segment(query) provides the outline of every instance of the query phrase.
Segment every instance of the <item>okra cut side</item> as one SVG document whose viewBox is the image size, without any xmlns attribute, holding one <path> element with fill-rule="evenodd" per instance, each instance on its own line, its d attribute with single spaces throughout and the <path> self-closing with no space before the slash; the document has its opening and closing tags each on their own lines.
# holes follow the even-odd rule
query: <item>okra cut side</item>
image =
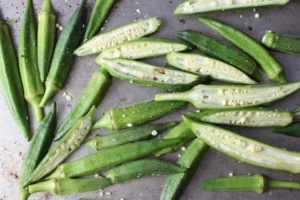
<svg viewBox="0 0 300 200">
<path fill-rule="evenodd" d="M 189 102 L 198 108 L 207 109 L 217 109 L 234 108 L 249 107 L 253 107 L 265 104 L 268 104 L 281 99 L 297 91 L 300 87 L 300 82 L 294 82 L 294 83 L 271 85 L 235 85 L 231 86 L 223 85 L 198 85 L 191 89 L 185 92 L 173 93 L 158 94 L 154 97 L 156 101 L 167 101 L 176 100 L 185 101 Z"/>
<path fill-rule="evenodd" d="M 206 82 L 209 78 L 202 76 L 200 76 L 177 70 L 167 68 L 163 67 L 159 67 L 141 62 L 137 61 L 121 59 L 113 59 L 111 60 L 99 58 L 96 61 L 98 65 L 102 66 L 109 71 L 111 75 L 120 79 L 130 81 L 130 82 L 142 84 L 148 86 L 161 88 L 168 89 L 172 89 L 176 90 L 189 88 L 197 84 L 197 83 L 201 83 Z"/>
<path fill-rule="evenodd" d="M 75 50 L 74 54 L 78 56 L 87 56 L 93 54 L 99 53 L 107 49 L 115 46 L 127 41 L 133 40 L 153 33 L 157 31 L 160 26 L 161 22 L 158 18 L 154 17 L 150 17 L 145 19 L 144 19 L 128 24 L 119 27 L 103 33 L 98 34 L 86 42 Z"/>
<path fill-rule="evenodd" d="M 190 14 L 208 12 L 213 11 L 235 9 L 243 8 L 256 7 L 264 6 L 277 5 L 283 5 L 287 4 L 290 0 L 271 0 L 249 1 L 238 1 L 218 0 L 188 0 L 178 5 L 173 12 L 174 15 L 185 14 Z"/>
</svg>

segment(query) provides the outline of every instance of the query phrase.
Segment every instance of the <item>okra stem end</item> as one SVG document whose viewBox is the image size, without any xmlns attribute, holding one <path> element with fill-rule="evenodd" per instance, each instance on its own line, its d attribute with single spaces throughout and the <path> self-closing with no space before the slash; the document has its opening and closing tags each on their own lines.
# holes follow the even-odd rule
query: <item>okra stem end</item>
<svg viewBox="0 0 300 200">
<path fill-rule="evenodd" d="M 104 116 L 98 119 L 94 124 L 92 128 L 92 130 L 94 130 L 102 128 L 107 128 L 111 130 L 112 130 L 116 129 L 114 128 L 112 123 L 111 120 L 110 111 L 109 111 L 107 112 L 106 112 Z"/>
<path fill-rule="evenodd" d="M 266 46 L 270 48 L 274 48 L 276 46 L 274 46 L 277 39 L 276 34 L 273 32 L 272 31 L 268 31 L 263 37 L 261 42 Z"/>
<path fill-rule="evenodd" d="M 52 8 L 51 0 L 44 0 L 42 7 L 41 12 L 54 13 L 53 6 Z"/>
<path fill-rule="evenodd" d="M 56 181 L 58 180 L 54 179 L 53 179 L 46 181 L 30 185 L 29 186 L 29 193 L 31 194 L 39 192 L 49 192 L 53 194 L 57 194 L 56 187 Z"/>
<path fill-rule="evenodd" d="M 300 189 L 300 184 L 298 182 L 294 182 L 282 181 L 278 180 L 266 179 L 266 183 L 264 184 L 266 184 L 265 188 L 268 189 L 284 189 L 282 188 L 291 189 Z"/>
<path fill-rule="evenodd" d="M 40 107 L 44 107 L 46 106 L 48 102 L 51 98 L 59 89 L 59 87 L 54 84 L 50 82 L 46 81 L 46 89 L 43 97 L 39 105 Z"/>
</svg>

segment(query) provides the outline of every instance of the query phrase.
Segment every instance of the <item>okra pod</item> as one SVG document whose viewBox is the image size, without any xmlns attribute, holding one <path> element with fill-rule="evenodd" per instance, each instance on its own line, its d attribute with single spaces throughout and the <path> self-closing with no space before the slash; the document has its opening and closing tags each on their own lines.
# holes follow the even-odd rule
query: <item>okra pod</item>
<svg viewBox="0 0 300 200">
<path fill-rule="evenodd" d="M 138 39 L 126 42 L 111 48 L 103 51 L 100 55 L 99 57 L 106 59 L 115 59 L 119 58 L 128 59 L 140 59 L 144 58 L 155 57 L 165 55 L 171 52 L 175 52 L 187 50 L 188 46 L 184 43 L 178 42 L 176 40 L 157 38 L 141 38 L 139 39 Z"/>
<path fill-rule="evenodd" d="M 84 43 L 93 37 L 99 30 L 101 26 L 105 20 L 115 1 L 116 0 L 96 0 L 95 4 L 92 11 L 87 27 L 84 37 L 83 42 Z"/>
<path fill-rule="evenodd" d="M 75 58 L 73 51 L 80 45 L 84 31 L 86 16 L 86 0 L 82 0 L 81 3 L 72 15 L 67 23 L 64 28 L 59 38 L 55 48 L 52 61 L 48 75 L 46 79 L 45 86 L 46 84 L 46 90 L 42 100 L 40 104 L 41 107 L 44 107 L 50 99 L 59 89 L 63 87 L 67 76 Z"/>
<path fill-rule="evenodd" d="M 147 101 L 140 103 L 136 104 L 127 106 L 122 108 L 115 109 L 113 108 L 107 111 L 104 116 L 99 119 L 95 122 L 93 126 L 93 130 L 101 128 L 107 128 L 111 130 L 118 130 L 139 125 L 142 125 L 160 118 L 184 106 L 186 103 L 179 101 L 180 102 L 173 101 L 163 102 Z"/>
<path fill-rule="evenodd" d="M 148 139 L 157 135 L 166 130 L 175 126 L 177 122 L 169 122 L 167 123 L 149 124 L 131 128 L 125 129 L 119 131 L 115 131 L 104 135 L 99 135 L 94 137 L 85 144 L 89 146 L 98 151 L 104 149 L 129 143 Z"/>
<path fill-rule="evenodd" d="M 92 126 L 92 120 L 94 113 L 96 109 L 94 105 L 89 112 L 85 116 L 80 118 L 75 124 L 73 128 L 66 134 L 62 140 L 51 149 L 39 164 L 29 178 L 25 180 L 23 185 L 24 187 L 43 178 L 50 173 L 61 163 L 71 155 L 81 144 L 85 139 L 89 132 Z"/>
<path fill-rule="evenodd" d="M 99 58 L 96 61 L 98 65 L 102 66 L 107 69 L 112 76 L 135 83 L 143 84 L 149 86 L 153 87 L 157 87 L 167 89 L 184 89 L 189 88 L 199 83 L 206 82 L 207 78 L 181 71 L 167 68 L 163 67 L 159 67 L 141 62 L 137 61 L 121 59 L 113 59 L 111 60 Z"/>
<path fill-rule="evenodd" d="M 284 181 L 277 180 L 271 179 L 263 175 L 259 174 L 255 175 L 245 175 L 239 176 L 225 177 L 213 179 L 205 180 L 201 185 L 201 189 L 205 190 L 218 191 L 248 191 L 253 192 L 262 193 L 267 190 L 276 189 L 300 189 L 300 184 L 296 182 Z"/>
<path fill-rule="evenodd" d="M 237 159 L 243 162 L 261 167 L 270 169 L 287 171 L 293 173 L 300 173 L 300 153 L 294 152 L 279 148 L 268 145 L 258 141 L 241 136 L 237 134 L 214 125 L 205 123 L 197 122 L 187 118 L 188 117 L 183 117 L 186 124 L 193 132 L 196 136 L 208 145 L 216 150 L 221 152 L 227 155 Z"/>
<path fill-rule="evenodd" d="M 179 69 L 204 76 L 208 76 L 213 79 L 228 82 L 234 83 L 251 84 L 255 84 L 256 82 L 243 72 L 232 66 L 223 62 L 204 56 L 198 54 L 182 53 L 171 53 L 167 55 L 167 61 L 170 65 Z"/>
<path fill-rule="evenodd" d="M 93 54 L 99 53 L 106 49 L 113 47 L 127 41 L 133 40 L 153 33 L 157 31 L 161 23 L 161 21 L 155 17 L 151 17 L 141 20 L 128 24 L 119 27 L 103 33 L 101 33 L 92 38 L 75 50 L 74 54 L 78 56 L 87 56 Z"/>
<path fill-rule="evenodd" d="M 181 139 L 156 139 L 158 140 L 144 141 L 126 144 L 121 146 L 118 146 L 108 149 L 86 156 L 82 158 L 68 163 L 62 164 L 58 166 L 57 170 L 52 173 L 49 178 L 68 178 L 81 176 L 85 175 L 89 175 L 94 173 L 98 173 L 102 170 L 105 170 L 129 161 L 144 157 L 145 156 L 164 148 L 179 143 Z"/>
<path fill-rule="evenodd" d="M 213 19 L 201 17 L 198 19 L 213 30 L 220 34 L 235 45 L 250 55 L 255 58 L 270 80 L 279 83 L 286 83 L 287 81 L 284 74 L 282 67 L 278 62 L 263 46 L 248 35 L 229 25 L 219 21 Z"/>
<path fill-rule="evenodd" d="M 99 69 L 95 71 L 84 91 L 82 95 L 76 103 L 70 112 L 64 120 L 60 126 L 58 130 L 56 135 L 55 140 L 58 140 L 62 138 L 73 126 L 78 119 L 84 115 L 90 110 L 92 106 L 98 106 L 104 97 L 111 83 L 111 77 L 108 72 L 104 69 L 103 68 L 99 68 Z"/>
<path fill-rule="evenodd" d="M 300 54 L 300 36 L 285 34 L 281 34 L 270 31 L 269 31 L 263 36 L 262 41 L 262 43 L 266 46 L 272 49 L 277 50 L 281 52 L 293 54 Z"/>
<path fill-rule="evenodd" d="M 191 103 L 198 108 L 209 109 L 215 109 L 250 107 L 259 106 L 259 105 L 271 103 L 287 96 L 296 91 L 300 88 L 300 82 L 294 82 L 294 83 L 271 85 L 259 85 L 251 86 L 243 85 L 237 86 L 215 85 L 199 85 L 186 92 L 176 93 L 157 94 L 155 97 L 155 101 L 165 101 L 176 100 L 187 101 Z"/>
<path fill-rule="evenodd" d="M 276 128 L 273 130 L 273 132 L 286 135 L 300 138 L 300 122 L 295 122 L 297 123 L 294 123 L 286 127 L 282 127 Z"/>
<path fill-rule="evenodd" d="M 24 16 L 21 27 L 19 36 L 18 49 L 19 66 L 24 92 L 24 96 L 27 101 L 32 107 L 39 123 L 43 117 L 43 110 L 38 106 L 41 100 L 44 93 L 44 87 L 40 77 L 38 65 L 37 54 L 37 34 L 35 18 L 32 0 L 27 0 L 26 5 Z"/>
<path fill-rule="evenodd" d="M 13 118 L 19 127 L 23 135 L 28 142 L 31 136 L 30 132 L 29 117 L 26 103 L 24 97 L 23 87 L 18 66 L 17 56 L 14 47 L 8 24 L 0 17 L 0 87 L 1 93 L 10 112 Z"/>
<path fill-rule="evenodd" d="M 41 81 L 44 82 L 47 76 L 50 67 L 54 49 L 55 44 L 56 30 L 56 16 L 51 3 L 51 0 L 44 0 L 43 6 L 41 11 L 38 16 L 38 34 L 37 43 L 38 41 L 37 47 L 38 63 Z"/>
<path fill-rule="evenodd" d="M 185 173 L 179 174 L 170 175 L 167 180 L 164 187 L 161 195 L 160 200 L 175 200 L 180 198 L 181 194 L 182 194 L 192 178 L 196 172 L 199 165 L 199 163 L 203 155 L 206 151 L 207 147 L 200 139 L 194 139 L 192 143 L 190 145 L 178 160 L 177 164 L 188 169 Z"/>
<path fill-rule="evenodd" d="M 188 0 L 178 5 L 174 11 L 174 15 L 185 14 L 190 14 L 207 12 L 221 10 L 221 11 L 231 9 L 245 8 L 252 7 L 266 6 L 275 5 L 283 5 L 287 4 L 290 0 L 270 0 L 248 1 L 237 1 L 217 0 Z"/>
</svg>

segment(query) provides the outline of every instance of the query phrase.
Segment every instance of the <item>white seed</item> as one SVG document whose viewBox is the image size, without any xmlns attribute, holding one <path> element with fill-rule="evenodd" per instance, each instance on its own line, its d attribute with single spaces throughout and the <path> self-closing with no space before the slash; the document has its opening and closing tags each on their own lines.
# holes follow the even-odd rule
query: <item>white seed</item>
<svg viewBox="0 0 300 200">
<path fill-rule="evenodd" d="M 132 123 L 128 123 L 127 126 L 128 127 L 132 127 L 134 125 Z"/>
<path fill-rule="evenodd" d="M 112 192 L 108 191 L 109 192 L 105 192 L 106 197 L 107 196 L 111 196 L 112 194 Z"/>
<path fill-rule="evenodd" d="M 69 101 L 70 101 L 74 98 L 70 95 L 68 93 L 66 96 L 66 100 Z"/>
<path fill-rule="evenodd" d="M 235 173 L 231 172 L 228 174 L 230 177 L 234 176 L 234 174 Z"/>
<path fill-rule="evenodd" d="M 104 197 L 104 192 L 102 190 L 99 195 L 102 197 L 103 195 Z"/>
<path fill-rule="evenodd" d="M 259 13 L 255 13 L 254 17 L 256 18 L 254 19 L 259 19 L 260 18 L 260 14 Z"/>
<path fill-rule="evenodd" d="M 180 150 L 185 151 L 186 149 L 186 147 L 184 146 L 180 148 L 182 149 Z"/>
<path fill-rule="evenodd" d="M 155 136 L 159 133 L 155 130 L 154 130 L 151 132 L 152 136 Z"/>
</svg>

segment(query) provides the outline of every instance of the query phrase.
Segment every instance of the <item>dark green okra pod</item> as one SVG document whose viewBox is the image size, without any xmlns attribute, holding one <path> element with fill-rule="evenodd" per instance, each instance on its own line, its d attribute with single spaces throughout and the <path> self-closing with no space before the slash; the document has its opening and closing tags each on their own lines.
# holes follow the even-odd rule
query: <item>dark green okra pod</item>
<svg viewBox="0 0 300 200">
<path fill-rule="evenodd" d="M 33 107 L 38 122 L 42 120 L 43 116 L 43 110 L 39 106 L 41 100 L 44 93 L 44 87 L 40 77 L 38 65 L 37 54 L 37 36 L 36 23 L 34 13 L 32 0 L 27 0 L 24 16 L 21 27 L 19 36 L 18 49 L 19 66 L 20 70 L 21 78 L 23 86 L 25 98 L 29 104 Z"/>
<path fill-rule="evenodd" d="M 78 119 L 84 115 L 90 110 L 92 106 L 98 106 L 104 97 L 111 83 L 111 77 L 107 71 L 103 68 L 100 68 L 96 71 L 95 71 L 90 81 L 83 92 L 83 93 L 70 112 L 64 120 L 60 126 L 58 130 L 56 135 L 55 140 L 58 140 L 62 138 L 73 126 Z"/>
<path fill-rule="evenodd" d="M 121 130 L 112 132 L 104 135 L 99 135 L 94 137 L 86 143 L 86 145 L 91 147 L 98 151 L 108 148 L 125 144 L 138 141 L 149 139 L 149 138 L 154 137 L 164 131 L 175 126 L 177 122 L 167 122 L 169 123 L 149 124 L 140 126 Z"/>
<path fill-rule="evenodd" d="M 273 132 L 286 135 L 294 137 L 296 137 L 300 138 L 300 122 L 296 122 L 286 127 L 280 127 L 273 130 Z"/>
<path fill-rule="evenodd" d="M 29 117 L 26 103 L 24 98 L 24 94 L 19 70 L 18 66 L 17 57 L 14 47 L 10 32 L 9 27 L 5 21 L 0 17 L 0 85 L 1 93 L 10 112 L 13 118 L 16 122 L 20 128 L 22 133 L 27 141 L 31 140 L 30 139 L 30 132 Z"/>
<path fill-rule="evenodd" d="M 43 158 L 47 153 L 50 147 L 55 134 L 56 124 L 57 119 L 56 116 L 56 103 L 53 103 L 51 110 L 47 115 L 41 122 L 35 133 L 31 143 L 30 144 L 24 160 L 22 166 L 19 178 L 19 199 L 22 200 L 26 200 L 29 196 L 29 192 L 27 187 L 23 188 L 24 181 L 26 181 L 31 175 L 36 167 Z"/>
<path fill-rule="evenodd" d="M 144 102 L 122 108 L 116 109 L 111 109 L 105 113 L 105 115 L 99 119 L 94 123 L 93 130 L 101 128 L 107 128 L 111 130 L 118 130 L 126 128 L 144 124 L 155 120 L 161 117 L 166 115 L 171 112 L 184 106 L 186 104 L 183 102 L 172 102 L 174 101 L 162 102 L 148 101 Z"/>
<path fill-rule="evenodd" d="M 41 107 L 44 107 L 50 99 L 59 89 L 63 87 L 67 76 L 75 58 L 73 51 L 80 45 L 84 31 L 85 22 L 86 18 L 86 0 L 82 0 L 81 3 L 70 18 L 63 30 L 59 38 L 55 48 L 52 61 L 48 75 L 46 79 L 45 86 L 46 84 L 46 90 L 42 100 L 40 104 Z"/>
<path fill-rule="evenodd" d="M 201 189 L 205 190 L 218 191 L 249 191 L 253 192 L 262 193 L 267 190 L 274 189 L 300 189 L 300 184 L 296 182 L 285 181 L 275 180 L 271 179 L 259 174 L 255 175 L 247 175 L 239 176 L 225 177 L 213 179 L 205 180 L 201 185 Z"/>
</svg>

